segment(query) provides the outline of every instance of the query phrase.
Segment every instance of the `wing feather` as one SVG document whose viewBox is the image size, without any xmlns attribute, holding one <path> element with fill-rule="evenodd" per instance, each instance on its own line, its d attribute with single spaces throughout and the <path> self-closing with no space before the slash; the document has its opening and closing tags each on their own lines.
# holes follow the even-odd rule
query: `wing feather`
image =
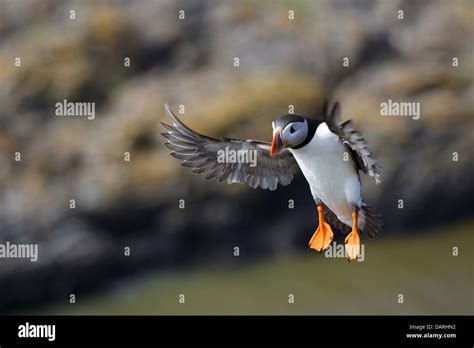
<svg viewBox="0 0 474 348">
<path fill-rule="evenodd" d="M 381 177 L 380 168 L 377 162 L 373 157 L 373 154 L 362 134 L 354 129 L 351 120 L 346 121 L 341 123 L 340 110 L 340 106 L 337 101 L 330 112 L 327 106 L 324 107 L 325 112 L 323 116 L 330 130 L 340 138 L 350 151 L 358 168 L 366 174 L 373 178 L 378 185 L 381 181 Z"/>
<path fill-rule="evenodd" d="M 271 143 L 254 140 L 243 140 L 228 138 L 215 139 L 198 133 L 188 127 L 173 113 L 168 104 L 165 104 L 165 110 L 172 121 L 172 126 L 165 123 L 161 123 L 166 131 L 162 134 L 166 141 L 163 145 L 171 151 L 170 155 L 181 161 L 182 166 L 190 168 L 192 174 L 205 174 L 205 180 L 216 179 L 220 182 L 226 181 L 230 184 L 236 182 L 243 183 L 255 188 L 259 187 L 266 189 L 275 190 L 278 185 L 289 185 L 299 168 L 290 151 L 284 150 L 274 156 L 270 156 Z M 237 153 L 241 151 L 255 151 L 256 157 L 256 166 L 252 166 L 251 163 L 243 163 L 218 161 L 218 157 L 221 151 L 227 151 Z"/>
</svg>

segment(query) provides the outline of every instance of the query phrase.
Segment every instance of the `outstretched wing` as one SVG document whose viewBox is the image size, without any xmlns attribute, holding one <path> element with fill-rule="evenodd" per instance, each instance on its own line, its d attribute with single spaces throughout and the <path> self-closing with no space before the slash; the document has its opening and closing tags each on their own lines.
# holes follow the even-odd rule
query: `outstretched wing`
<svg viewBox="0 0 474 348">
<path fill-rule="evenodd" d="M 335 134 L 347 145 L 350 150 L 358 169 L 359 169 L 374 179 L 377 184 L 381 182 L 380 168 L 377 162 L 373 157 L 372 152 L 363 136 L 353 128 L 351 119 L 341 123 L 340 112 L 340 106 L 337 101 L 330 112 L 326 101 L 323 108 L 324 118 L 330 130 Z"/>
<path fill-rule="evenodd" d="M 276 190 L 278 184 L 287 185 L 291 182 L 295 173 L 299 168 L 293 156 L 289 151 L 285 150 L 270 157 L 271 143 L 253 140 L 243 140 L 227 138 L 215 139 L 197 133 L 180 121 L 167 104 L 165 104 L 165 109 L 174 126 L 162 123 L 167 132 L 161 134 L 168 140 L 163 144 L 171 151 L 170 155 L 180 160 L 182 166 L 191 168 L 191 174 L 205 174 L 205 179 L 211 179 L 215 178 L 220 182 L 227 180 L 228 184 L 236 182 L 244 183 L 254 188 L 260 187 L 264 189 Z"/>
</svg>

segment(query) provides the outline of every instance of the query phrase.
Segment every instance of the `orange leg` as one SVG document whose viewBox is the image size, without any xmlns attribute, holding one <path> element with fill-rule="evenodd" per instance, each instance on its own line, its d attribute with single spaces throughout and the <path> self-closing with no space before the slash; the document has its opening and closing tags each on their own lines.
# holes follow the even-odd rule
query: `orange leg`
<svg viewBox="0 0 474 348">
<path fill-rule="evenodd" d="M 319 220 L 319 225 L 317 229 L 309 242 L 309 247 L 319 252 L 320 251 L 324 250 L 329 246 L 333 239 L 334 234 L 329 224 L 326 223 L 323 212 L 323 205 L 319 204 L 317 207 Z"/>
<path fill-rule="evenodd" d="M 353 225 L 352 230 L 349 234 L 345 239 L 345 246 L 346 252 L 349 258 L 349 261 L 356 259 L 360 254 L 360 238 L 358 230 L 358 215 L 357 211 L 352 212 L 353 221 Z"/>
</svg>

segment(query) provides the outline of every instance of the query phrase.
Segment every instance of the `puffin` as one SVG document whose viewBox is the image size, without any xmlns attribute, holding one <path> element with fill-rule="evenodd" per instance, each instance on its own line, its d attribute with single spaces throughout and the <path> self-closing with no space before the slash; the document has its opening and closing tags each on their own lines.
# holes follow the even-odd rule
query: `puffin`
<svg viewBox="0 0 474 348">
<path fill-rule="evenodd" d="M 317 209 L 319 224 L 309 241 L 309 247 L 318 252 L 326 250 L 333 241 L 334 235 L 331 225 L 346 235 L 344 242 L 346 254 L 349 261 L 357 259 L 360 255 L 360 233 L 372 238 L 382 230 L 381 215 L 364 202 L 360 177 L 361 173 L 373 178 L 377 185 L 381 182 L 380 168 L 364 137 L 354 129 L 351 120 L 341 122 L 341 107 L 338 101 L 331 108 L 326 98 L 320 116 L 310 117 L 294 114 L 287 114 L 279 117 L 272 122 L 273 135 L 271 143 L 257 140 L 245 140 L 223 137 L 217 139 L 203 135 L 186 126 L 173 112 L 166 102 L 164 106 L 166 113 L 172 121 L 172 125 L 161 122 L 166 132 L 160 134 L 165 138 L 164 146 L 170 151 L 170 155 L 179 160 L 182 166 L 190 168 L 192 174 L 204 174 L 206 180 L 215 179 L 219 182 L 240 183 L 256 188 L 275 190 L 279 185 L 284 186 L 290 184 L 295 174 L 301 170 L 308 184 Z M 256 164 L 243 161 L 223 161 L 219 155 L 226 151 L 237 153 L 252 151 L 256 156 Z"/>
</svg>

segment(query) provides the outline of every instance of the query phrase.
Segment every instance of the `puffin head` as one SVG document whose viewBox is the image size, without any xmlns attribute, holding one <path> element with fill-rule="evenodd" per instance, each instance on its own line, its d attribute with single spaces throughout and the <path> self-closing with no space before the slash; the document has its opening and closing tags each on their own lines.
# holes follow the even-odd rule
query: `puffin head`
<svg viewBox="0 0 474 348">
<path fill-rule="evenodd" d="M 308 131 L 309 127 L 307 119 L 303 116 L 291 114 L 281 116 L 272 123 L 273 131 L 273 139 L 270 154 L 272 156 L 280 151 L 284 148 L 290 147 L 291 148 L 296 148 L 305 141 L 308 135 Z"/>
</svg>

